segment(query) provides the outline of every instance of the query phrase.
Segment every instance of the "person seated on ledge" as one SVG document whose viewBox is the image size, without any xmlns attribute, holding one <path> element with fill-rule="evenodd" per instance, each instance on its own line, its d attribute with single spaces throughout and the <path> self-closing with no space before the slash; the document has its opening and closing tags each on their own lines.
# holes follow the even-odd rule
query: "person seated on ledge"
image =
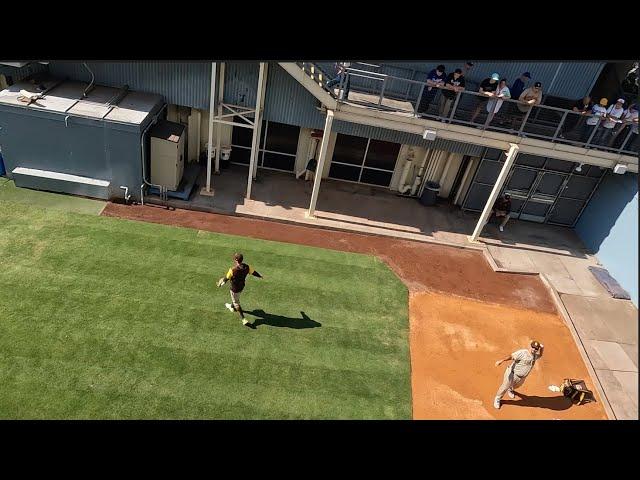
<svg viewBox="0 0 640 480">
<path fill-rule="evenodd" d="M 502 232 L 504 231 L 504 227 L 510 218 L 511 202 L 511 198 L 509 194 L 505 194 L 505 195 L 497 199 L 494 204 L 491 213 L 488 222 L 494 214 L 497 219 L 503 217 L 503 219 L 499 226 L 499 230 Z"/>
</svg>

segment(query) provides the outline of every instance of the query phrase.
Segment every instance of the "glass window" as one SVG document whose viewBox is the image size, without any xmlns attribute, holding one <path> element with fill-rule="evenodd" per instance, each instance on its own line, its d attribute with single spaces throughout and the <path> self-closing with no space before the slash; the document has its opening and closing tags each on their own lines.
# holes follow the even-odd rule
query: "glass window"
<svg viewBox="0 0 640 480">
<path fill-rule="evenodd" d="M 281 153 L 287 153 L 295 155 L 297 151 L 298 140 L 299 136 L 299 127 L 273 122 L 269 122 L 266 131 L 267 138 L 265 150 L 268 150 Z"/>
<path fill-rule="evenodd" d="M 567 161 L 552 158 L 548 158 L 544 169 L 555 171 L 564 172 L 568 173 L 573 171 L 576 165 L 575 163 Z"/>
<path fill-rule="evenodd" d="M 386 172 L 377 170 L 373 170 L 364 168 L 361 177 L 360 182 L 388 187 L 391 181 L 392 176 L 392 172 Z"/>
<path fill-rule="evenodd" d="M 346 163 L 356 165 L 362 165 L 368 140 L 365 138 L 348 135 L 338 134 L 337 137 L 332 159 L 332 162 Z"/>
<path fill-rule="evenodd" d="M 293 171 L 295 164 L 295 157 L 293 156 L 279 154 L 267 152 L 264 152 L 264 154 L 262 166 L 264 167 L 288 171 Z"/>
<path fill-rule="evenodd" d="M 235 126 L 232 129 L 232 145 L 236 145 L 245 146 L 251 148 L 253 135 L 253 129 Z"/>
<path fill-rule="evenodd" d="M 372 139 L 369 144 L 369 148 L 368 148 L 365 162 L 365 166 L 383 169 L 393 171 L 395 167 L 396 162 L 400 148 L 399 144 L 381 141 Z"/>
<path fill-rule="evenodd" d="M 537 156 L 528 154 L 517 154 L 515 163 L 517 164 L 541 168 L 545 165 L 546 157 Z"/>
<path fill-rule="evenodd" d="M 230 161 L 233 162 L 241 163 L 249 165 L 250 159 L 251 150 L 249 149 L 242 148 L 231 146 Z"/>
<path fill-rule="evenodd" d="M 330 168 L 329 177 L 337 179 L 353 181 L 358 181 L 360 174 L 361 167 L 357 167 L 332 163 Z"/>
</svg>

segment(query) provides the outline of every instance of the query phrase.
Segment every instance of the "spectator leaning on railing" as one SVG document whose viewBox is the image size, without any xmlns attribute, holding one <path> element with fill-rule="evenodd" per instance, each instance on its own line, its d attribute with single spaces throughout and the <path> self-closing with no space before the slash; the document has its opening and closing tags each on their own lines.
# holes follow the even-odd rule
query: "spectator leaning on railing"
<svg viewBox="0 0 640 480">
<path fill-rule="evenodd" d="M 520 119 L 525 120 L 522 114 L 526 114 L 531 109 L 533 105 L 540 105 L 542 98 L 542 86 L 541 82 L 535 82 L 534 86 L 528 88 L 521 92 L 517 98 L 512 91 L 512 99 L 519 100 L 516 104 L 517 109 L 514 113 L 513 117 L 512 128 L 516 128 L 516 124 Z"/>
<path fill-rule="evenodd" d="M 514 82 L 510 89 L 511 93 L 513 99 L 519 99 L 521 94 L 525 89 L 526 83 L 531 79 L 531 75 L 529 72 L 525 72 L 517 79 Z"/>
<path fill-rule="evenodd" d="M 476 106 L 470 120 L 472 124 L 475 120 L 481 109 L 489 99 L 489 98 L 493 96 L 498 86 L 498 82 L 500 78 L 498 73 L 494 73 L 489 77 L 484 79 L 481 83 L 478 92 L 482 94 L 481 96 L 476 96 Z"/>
<path fill-rule="evenodd" d="M 427 113 L 429 106 L 434 99 L 438 92 L 438 89 L 444 87 L 445 77 L 445 65 L 438 65 L 437 67 L 429 72 L 426 83 L 427 85 L 424 90 L 417 109 L 418 113 Z"/>
<path fill-rule="evenodd" d="M 491 123 L 492 120 L 495 115 L 500 109 L 503 103 L 504 99 L 511 99 L 510 91 L 507 85 L 507 79 L 501 79 L 495 92 L 494 93 L 494 98 L 490 99 L 486 107 L 489 117 L 487 120 L 487 124 Z"/>
<path fill-rule="evenodd" d="M 613 139 L 614 128 L 618 124 L 623 123 L 620 119 L 624 112 L 624 99 L 619 98 L 614 105 L 612 105 L 607 109 L 601 126 L 596 133 L 592 142 L 593 144 L 600 145 L 608 145 Z"/>
<path fill-rule="evenodd" d="M 638 139 L 638 106 L 635 104 L 631 104 L 621 118 L 622 122 L 616 130 L 610 144 L 612 147 L 615 143 L 616 148 L 621 147 L 627 136 L 629 131 L 631 131 L 631 136 L 625 146 L 625 150 L 633 151 L 636 150 L 636 143 Z"/>
<path fill-rule="evenodd" d="M 590 115 L 585 124 L 582 130 L 582 137 L 581 139 L 583 142 L 587 142 L 593 131 L 599 123 L 600 117 L 606 116 L 607 110 L 606 108 L 609 101 L 605 98 L 601 98 L 598 104 L 593 106 L 591 110 Z"/>
<path fill-rule="evenodd" d="M 465 79 L 461 69 L 458 68 L 447 76 L 440 100 L 439 113 L 441 117 L 447 117 L 449 113 L 452 104 L 455 99 L 457 93 L 465 89 Z"/>
<path fill-rule="evenodd" d="M 335 65 L 337 76 L 331 80 L 327 82 L 326 87 L 327 89 L 331 90 L 337 85 L 341 83 L 344 78 L 343 86 L 343 90 L 342 99 L 347 100 L 348 98 L 350 79 L 347 73 L 346 69 L 351 67 L 351 62 L 339 62 Z"/>
<path fill-rule="evenodd" d="M 589 95 L 583 97 L 585 98 L 578 100 L 573 106 L 571 110 L 577 114 L 568 114 L 562 128 L 563 132 L 559 135 L 562 139 L 568 134 L 574 131 L 578 126 L 583 127 L 586 116 L 589 115 L 593 107 L 593 104 Z"/>
</svg>

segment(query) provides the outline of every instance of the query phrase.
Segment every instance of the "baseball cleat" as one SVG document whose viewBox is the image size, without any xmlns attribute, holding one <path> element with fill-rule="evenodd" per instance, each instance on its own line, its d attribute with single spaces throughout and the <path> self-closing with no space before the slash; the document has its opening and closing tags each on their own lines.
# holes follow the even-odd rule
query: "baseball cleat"
<svg viewBox="0 0 640 480">
<path fill-rule="evenodd" d="M 501 401 L 499 399 L 495 399 L 493 405 L 495 409 L 500 409 L 501 405 Z"/>
<path fill-rule="evenodd" d="M 509 398 L 513 399 L 515 398 L 515 394 L 513 390 L 510 390 L 506 393 L 508 394 Z"/>
</svg>

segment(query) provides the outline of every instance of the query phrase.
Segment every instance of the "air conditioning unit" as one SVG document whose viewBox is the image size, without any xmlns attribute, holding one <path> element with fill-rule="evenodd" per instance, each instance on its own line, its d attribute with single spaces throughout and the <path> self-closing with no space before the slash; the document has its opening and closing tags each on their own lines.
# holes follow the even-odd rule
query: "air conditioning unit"
<svg viewBox="0 0 640 480">
<path fill-rule="evenodd" d="M 425 129 L 424 133 L 423 134 L 423 138 L 427 140 L 435 140 L 436 136 L 436 131 Z"/>
<path fill-rule="evenodd" d="M 616 165 L 613 170 L 614 173 L 619 174 L 624 174 L 627 170 L 627 165 L 625 164 L 616 164 Z"/>
<path fill-rule="evenodd" d="M 176 191 L 182 179 L 184 170 L 185 144 L 185 136 L 186 138 L 185 126 L 181 124 L 162 120 L 160 121 L 150 129 L 151 144 L 150 161 L 151 165 L 150 169 L 151 183 L 157 185 L 165 186 L 169 191 Z"/>
</svg>

